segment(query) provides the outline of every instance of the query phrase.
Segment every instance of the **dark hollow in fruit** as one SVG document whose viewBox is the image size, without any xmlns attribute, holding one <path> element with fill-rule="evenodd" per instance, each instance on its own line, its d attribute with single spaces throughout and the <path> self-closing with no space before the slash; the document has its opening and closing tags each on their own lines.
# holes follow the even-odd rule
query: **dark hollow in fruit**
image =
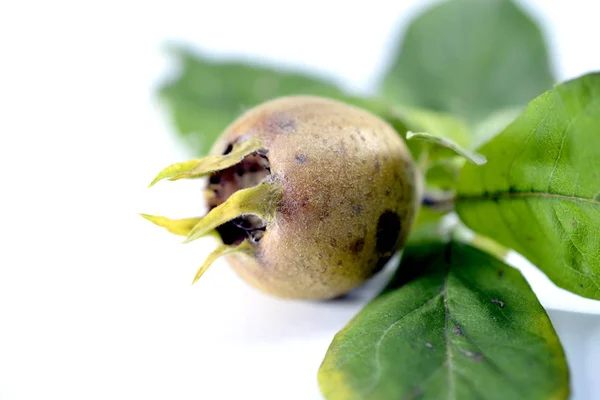
<svg viewBox="0 0 600 400">
<path fill-rule="evenodd" d="M 266 150 L 262 149 L 243 158 L 241 162 L 224 170 L 212 172 L 209 178 L 207 189 L 214 194 L 207 197 L 207 203 L 209 211 L 222 204 L 235 192 L 241 189 L 248 188 L 256 185 L 270 174 L 269 162 Z M 256 232 L 266 230 L 265 224 L 260 217 L 252 215 L 246 215 L 225 223 L 216 228 L 224 244 L 228 245 L 241 243 L 245 238 L 257 243 L 263 235 Z M 228 154 L 233 146 L 230 143 L 223 155 Z"/>
</svg>

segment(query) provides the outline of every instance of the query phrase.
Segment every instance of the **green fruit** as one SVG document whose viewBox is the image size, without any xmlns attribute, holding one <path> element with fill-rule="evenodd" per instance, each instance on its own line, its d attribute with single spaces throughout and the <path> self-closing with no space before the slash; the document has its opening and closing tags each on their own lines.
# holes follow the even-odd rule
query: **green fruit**
<svg viewBox="0 0 600 400">
<path fill-rule="evenodd" d="M 223 243 L 208 259 L 197 274 L 196 280 L 217 257 L 224 255 L 240 276 L 259 289 L 279 297 L 302 299 L 327 299 L 345 294 L 375 274 L 405 242 L 419 206 L 419 176 L 413 160 L 400 136 L 383 120 L 361 109 L 335 101 L 316 97 L 298 96 L 281 98 L 260 105 L 244 114 L 228 127 L 214 146 L 209 157 L 172 165 L 161 172 L 153 183 L 166 178 L 172 180 L 209 176 L 206 192 L 209 213 L 203 218 L 175 220 L 151 216 L 147 218 L 177 234 L 188 235 L 187 242 L 212 233 L 218 235 Z"/>
</svg>

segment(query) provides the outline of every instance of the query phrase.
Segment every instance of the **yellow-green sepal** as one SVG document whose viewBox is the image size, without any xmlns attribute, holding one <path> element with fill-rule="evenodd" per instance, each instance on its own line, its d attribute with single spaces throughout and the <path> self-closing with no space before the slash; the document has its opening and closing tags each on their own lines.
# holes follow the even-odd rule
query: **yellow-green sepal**
<svg viewBox="0 0 600 400">
<path fill-rule="evenodd" d="M 201 219 L 201 217 L 188 218 L 178 219 L 170 219 L 166 217 L 162 216 L 157 216 L 146 214 L 139 214 L 143 217 L 156 225 L 164 228 L 171 233 L 182 236 L 187 236 L 193 228 L 195 226 L 196 226 Z"/>
<path fill-rule="evenodd" d="M 255 137 L 251 137 L 246 140 L 234 144 L 231 151 L 224 155 L 216 155 L 182 162 L 173 164 L 167 167 L 160 172 L 149 185 L 150 187 L 164 179 L 168 179 L 172 181 L 183 179 L 190 179 L 202 177 L 213 172 L 222 170 L 232 166 L 240 162 L 245 157 L 260 150 L 264 147 L 262 141 Z"/>
<path fill-rule="evenodd" d="M 236 245 L 221 245 L 210 254 L 197 272 L 192 283 L 192 284 L 196 283 L 211 265 L 219 258 L 226 255 L 234 253 L 251 255 L 255 250 L 251 243 L 245 240 L 241 243 Z"/>
<path fill-rule="evenodd" d="M 213 209 L 195 225 L 184 242 L 187 243 L 197 239 L 205 235 L 219 226 L 227 222 L 244 215 L 256 215 L 266 221 L 271 221 L 278 207 L 278 203 L 281 197 L 281 189 L 280 185 L 268 182 L 262 182 L 256 186 L 240 190 L 234 193 L 223 203 Z"/>
</svg>

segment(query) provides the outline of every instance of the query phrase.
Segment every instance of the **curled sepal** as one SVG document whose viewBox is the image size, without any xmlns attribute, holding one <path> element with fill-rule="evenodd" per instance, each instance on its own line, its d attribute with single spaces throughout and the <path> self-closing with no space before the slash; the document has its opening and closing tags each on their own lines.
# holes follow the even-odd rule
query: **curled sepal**
<svg viewBox="0 0 600 400">
<path fill-rule="evenodd" d="M 173 164 L 167 167 L 160 172 L 149 185 L 150 187 L 164 179 L 175 180 L 197 178 L 204 176 L 213 172 L 222 170 L 232 166 L 238 163 L 245 157 L 263 148 L 263 143 L 258 139 L 253 136 L 244 141 L 234 144 L 230 152 L 224 155 L 209 156 Z"/>
<path fill-rule="evenodd" d="M 256 215 L 267 221 L 272 220 L 277 204 L 281 197 L 281 188 L 279 185 L 267 182 L 263 182 L 255 186 L 240 190 L 234 193 L 223 203 L 213 209 L 194 226 L 184 243 L 188 243 L 205 235 L 217 227 L 240 216 L 247 215 Z"/>
<path fill-rule="evenodd" d="M 139 214 L 143 217 L 156 225 L 164 228 L 171 233 L 176 235 L 187 236 L 193 228 L 201 219 L 201 217 L 178 219 L 173 220 L 162 216 L 157 216 L 146 214 Z"/>
<path fill-rule="evenodd" d="M 235 245 L 221 245 L 210 254 L 199 269 L 196 274 L 192 283 L 193 284 L 197 282 L 200 278 L 213 263 L 219 258 L 225 255 L 235 253 L 251 255 L 255 251 L 252 245 L 248 241 L 244 240 L 241 244 Z"/>
</svg>

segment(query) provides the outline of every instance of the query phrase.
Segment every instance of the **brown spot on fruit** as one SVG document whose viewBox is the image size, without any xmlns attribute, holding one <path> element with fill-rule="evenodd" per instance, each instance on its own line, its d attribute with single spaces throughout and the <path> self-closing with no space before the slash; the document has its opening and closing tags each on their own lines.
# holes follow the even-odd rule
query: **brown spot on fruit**
<svg viewBox="0 0 600 400">
<path fill-rule="evenodd" d="M 326 210 L 321 211 L 318 217 L 321 222 L 323 220 L 330 216 L 329 210 L 325 209 Z"/>
<path fill-rule="evenodd" d="M 307 196 L 305 196 L 302 200 L 300 204 L 302 208 L 303 207 L 306 207 L 308 205 L 309 201 L 309 197 Z"/>
<path fill-rule="evenodd" d="M 359 216 L 362 214 L 363 210 L 363 206 L 359 204 L 352 204 L 352 212 L 354 216 Z"/>
<path fill-rule="evenodd" d="M 361 128 L 356 127 L 355 130 L 355 131 L 363 142 L 367 141 L 366 140 L 366 139 L 360 129 Z"/>
<path fill-rule="evenodd" d="M 273 113 L 270 117 L 266 122 L 268 129 L 269 130 L 277 134 L 288 134 L 296 132 L 296 124 L 295 119 L 291 116 L 285 113 Z"/>
<path fill-rule="evenodd" d="M 395 212 L 388 210 L 381 215 L 378 220 L 376 236 L 376 251 L 383 254 L 391 252 L 395 247 L 400 235 L 401 227 L 401 221 L 399 216 Z"/>
<path fill-rule="evenodd" d="M 297 163 L 302 164 L 306 162 L 306 156 L 305 156 L 302 154 L 298 153 L 297 155 L 296 153 L 295 159 Z"/>
<path fill-rule="evenodd" d="M 361 238 L 354 240 L 350 245 L 350 251 L 355 254 L 361 253 L 364 248 L 365 244 L 365 240 L 362 238 Z"/>
</svg>

